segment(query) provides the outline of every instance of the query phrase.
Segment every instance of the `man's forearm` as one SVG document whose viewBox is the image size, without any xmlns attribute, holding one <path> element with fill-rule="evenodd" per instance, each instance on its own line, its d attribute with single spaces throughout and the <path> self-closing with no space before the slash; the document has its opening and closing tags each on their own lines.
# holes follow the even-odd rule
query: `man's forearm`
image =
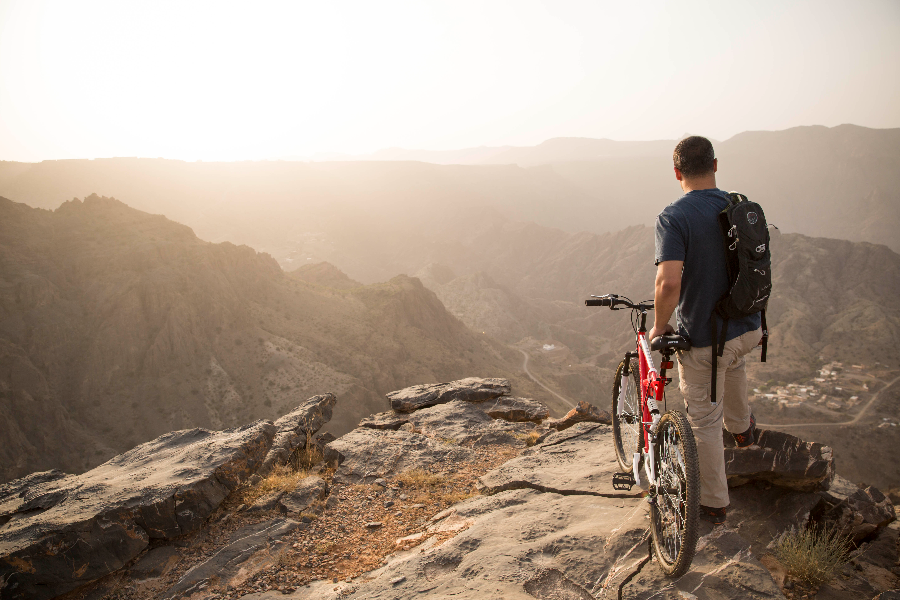
<svg viewBox="0 0 900 600">
<path fill-rule="evenodd" d="M 655 309 L 654 329 L 661 332 L 668 323 L 679 302 L 683 261 L 667 261 L 659 264 L 655 285 Z"/>
<path fill-rule="evenodd" d="M 657 282 L 655 293 L 654 311 L 655 315 L 654 325 L 656 330 L 662 330 L 669 322 L 678 304 L 680 296 L 680 283 L 676 286 L 661 284 Z"/>
</svg>

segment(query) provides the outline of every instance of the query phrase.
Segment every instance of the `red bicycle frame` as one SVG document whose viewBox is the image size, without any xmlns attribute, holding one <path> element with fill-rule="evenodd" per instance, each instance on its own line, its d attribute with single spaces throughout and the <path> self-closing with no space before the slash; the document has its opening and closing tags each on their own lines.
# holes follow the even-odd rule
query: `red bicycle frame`
<svg viewBox="0 0 900 600">
<path fill-rule="evenodd" d="M 658 406 L 655 400 L 663 398 L 666 378 L 659 373 L 653 363 L 644 322 L 637 334 L 637 352 L 639 360 L 639 369 L 641 388 L 642 426 L 645 452 L 650 452 L 649 435 L 651 429 L 655 430 L 655 426 L 660 417 Z"/>
</svg>

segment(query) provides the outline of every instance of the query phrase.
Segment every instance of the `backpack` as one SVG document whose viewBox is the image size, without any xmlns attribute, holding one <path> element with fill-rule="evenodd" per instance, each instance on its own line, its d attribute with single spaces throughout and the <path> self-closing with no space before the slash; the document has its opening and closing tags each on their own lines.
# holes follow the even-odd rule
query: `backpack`
<svg viewBox="0 0 900 600">
<path fill-rule="evenodd" d="M 728 321 L 733 318 L 740 318 L 761 312 L 762 338 L 761 362 L 765 362 L 768 336 L 765 311 L 772 287 L 770 241 L 768 226 L 762 207 L 757 203 L 749 201 L 745 195 L 730 191 L 727 195 L 729 204 L 718 216 L 726 258 L 729 284 L 729 290 L 716 304 L 711 318 L 713 349 L 712 366 L 712 402 L 716 402 L 717 355 L 722 357 L 727 333 Z M 723 321 L 720 337 L 717 330 L 719 318 Z"/>
</svg>

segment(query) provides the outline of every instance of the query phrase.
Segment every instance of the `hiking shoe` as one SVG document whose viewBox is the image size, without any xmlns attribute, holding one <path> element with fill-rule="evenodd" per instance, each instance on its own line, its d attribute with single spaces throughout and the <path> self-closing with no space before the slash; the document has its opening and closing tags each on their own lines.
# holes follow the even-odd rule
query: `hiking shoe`
<svg viewBox="0 0 900 600">
<path fill-rule="evenodd" d="M 701 505 L 700 506 L 699 515 L 700 519 L 704 520 L 716 525 L 725 523 L 726 518 L 726 507 L 717 508 L 713 508 Z"/>
<path fill-rule="evenodd" d="M 738 434 L 732 434 L 736 444 L 737 448 L 746 448 L 756 443 L 756 423 L 755 418 L 751 412 L 750 419 L 750 426 L 745 432 Z"/>
</svg>

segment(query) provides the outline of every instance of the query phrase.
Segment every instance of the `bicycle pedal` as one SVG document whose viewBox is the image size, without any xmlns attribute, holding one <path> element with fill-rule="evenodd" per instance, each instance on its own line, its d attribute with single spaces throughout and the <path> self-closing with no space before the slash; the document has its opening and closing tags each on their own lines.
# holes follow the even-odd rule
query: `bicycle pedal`
<svg viewBox="0 0 900 600">
<path fill-rule="evenodd" d="M 615 490 L 621 490 L 630 491 L 636 483 L 633 474 L 629 472 L 622 472 L 613 474 L 613 486 Z"/>
</svg>

